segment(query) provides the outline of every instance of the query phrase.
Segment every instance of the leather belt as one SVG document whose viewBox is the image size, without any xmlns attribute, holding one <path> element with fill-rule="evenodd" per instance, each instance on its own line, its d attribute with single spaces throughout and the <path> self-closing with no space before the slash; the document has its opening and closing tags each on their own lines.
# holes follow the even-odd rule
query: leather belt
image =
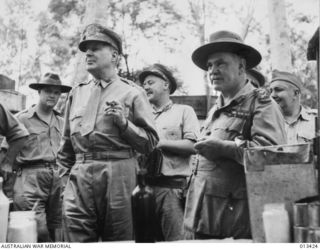
<svg viewBox="0 0 320 250">
<path fill-rule="evenodd" d="M 57 165 L 55 161 L 53 162 L 34 162 L 33 164 L 33 162 L 18 164 L 18 167 L 21 168 L 44 168 L 44 167 L 46 168 L 57 167 Z"/>
<path fill-rule="evenodd" d="M 77 153 L 76 156 L 76 161 L 81 162 L 83 162 L 93 160 L 102 160 L 121 159 L 128 159 L 134 156 L 134 154 L 132 150 L 130 149 L 124 149 L 116 151 L 111 150 L 100 152 L 95 152 Z"/>
<path fill-rule="evenodd" d="M 161 176 L 159 177 L 147 177 L 146 179 L 146 183 L 151 186 L 155 186 L 162 187 L 170 188 L 183 189 L 187 187 L 187 181 L 186 177 L 168 176 Z"/>
<path fill-rule="evenodd" d="M 19 175 L 17 176 L 21 176 L 21 174 L 23 170 L 34 169 L 51 169 L 58 170 L 58 164 L 57 166 L 56 162 L 39 162 L 33 163 L 31 162 L 29 163 L 18 164 L 17 166 L 18 167 L 13 170 L 13 173 Z"/>
</svg>

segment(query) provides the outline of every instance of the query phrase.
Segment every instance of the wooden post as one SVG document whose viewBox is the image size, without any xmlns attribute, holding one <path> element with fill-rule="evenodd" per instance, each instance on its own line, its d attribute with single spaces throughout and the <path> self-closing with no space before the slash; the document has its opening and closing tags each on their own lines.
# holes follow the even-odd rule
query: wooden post
<svg viewBox="0 0 320 250">
<path fill-rule="evenodd" d="M 286 16 L 285 4 L 285 0 L 268 0 L 268 9 L 270 20 L 270 33 L 271 53 L 271 57 L 272 69 L 275 69 L 292 72 L 291 54 L 290 49 L 290 41 L 288 33 L 288 28 Z"/>
</svg>

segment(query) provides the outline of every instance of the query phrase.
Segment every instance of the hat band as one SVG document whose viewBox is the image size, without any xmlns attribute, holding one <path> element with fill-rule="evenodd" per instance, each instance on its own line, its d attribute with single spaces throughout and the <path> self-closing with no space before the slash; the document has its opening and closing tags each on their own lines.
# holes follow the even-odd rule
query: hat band
<svg viewBox="0 0 320 250">
<path fill-rule="evenodd" d="M 89 42 L 91 40 L 95 40 L 107 43 L 119 51 L 119 49 L 115 42 L 110 38 L 109 37 L 102 34 L 96 34 L 93 36 L 87 36 L 83 42 Z"/>
<path fill-rule="evenodd" d="M 153 73 L 169 83 L 171 87 L 171 82 L 169 80 L 165 75 L 166 74 L 164 74 L 160 71 L 155 69 L 151 69 L 150 72 Z"/>
</svg>

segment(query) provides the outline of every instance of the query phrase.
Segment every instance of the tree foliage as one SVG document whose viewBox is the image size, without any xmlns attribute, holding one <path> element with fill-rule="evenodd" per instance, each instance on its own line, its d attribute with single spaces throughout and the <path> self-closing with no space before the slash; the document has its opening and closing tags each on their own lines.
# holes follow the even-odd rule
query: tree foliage
<svg viewBox="0 0 320 250">
<path fill-rule="evenodd" d="M 183 1 L 185 9 L 180 7 L 182 0 L 108 0 L 109 5 L 105 12 L 107 21 L 106 25 L 113 29 L 122 36 L 125 55 L 128 65 L 122 60 L 120 71 L 124 76 L 129 68 L 130 74 L 136 78 L 140 70 L 146 66 L 158 62 L 169 66 L 178 78 L 180 89 L 176 94 L 187 94 L 189 89 L 182 84 L 187 80 L 183 74 L 185 65 L 172 60 L 174 54 L 186 54 L 190 57 L 193 49 L 208 41 L 209 35 L 216 30 L 220 22 L 229 22 L 233 16 L 238 22 L 239 27 L 238 31 L 247 41 L 255 37 L 258 47 L 270 48 L 270 38 L 263 25 L 266 20 L 254 15 L 257 1 L 249 0 L 240 1 L 235 5 L 233 1 L 192 0 Z M 35 13 L 31 5 L 31 0 L 4 0 L 5 15 L 0 15 L 0 48 L 2 52 L 2 57 L 0 61 L 0 73 L 15 79 L 22 86 L 32 79 L 38 80 L 42 74 L 49 70 L 58 72 L 63 80 L 67 78 L 73 73 L 83 20 L 87 0 L 50 0 L 47 10 Z M 306 62 L 306 48 L 308 39 L 304 27 L 315 22 L 316 18 L 303 13 L 289 4 L 287 8 L 291 42 L 292 62 L 297 74 L 301 77 L 305 84 L 306 90 L 303 94 L 303 102 L 313 108 L 316 104 L 316 74 L 314 64 Z M 263 61 L 258 67 L 266 76 L 270 75 L 272 69 L 270 63 L 270 49 L 266 49 L 263 53 Z M 204 84 L 206 78 L 200 79 L 198 84 Z"/>
</svg>

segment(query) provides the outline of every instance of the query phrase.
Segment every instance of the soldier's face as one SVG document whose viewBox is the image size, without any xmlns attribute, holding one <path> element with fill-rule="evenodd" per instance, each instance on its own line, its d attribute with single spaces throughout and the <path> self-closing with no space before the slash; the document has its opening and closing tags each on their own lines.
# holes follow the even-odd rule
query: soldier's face
<svg viewBox="0 0 320 250">
<path fill-rule="evenodd" d="M 215 53 L 210 55 L 207 61 L 208 72 L 211 83 L 213 87 L 216 91 L 220 91 L 224 94 L 232 93 L 238 88 L 240 80 L 239 76 L 240 76 L 242 68 L 241 63 L 241 58 L 233 54 L 221 52 L 222 53 Z"/>
<path fill-rule="evenodd" d="M 106 44 L 101 42 L 87 42 L 85 54 L 86 52 L 86 67 L 88 72 L 93 73 L 96 71 L 99 71 L 103 69 L 110 68 L 112 64 L 113 61 L 115 60 L 114 55 L 114 49 Z"/>
<path fill-rule="evenodd" d="M 53 108 L 57 103 L 61 94 L 61 91 L 59 87 L 44 87 L 46 88 L 42 88 L 39 92 L 39 103 L 44 106 L 47 107 Z"/>
<path fill-rule="evenodd" d="M 271 83 L 270 86 L 271 94 L 272 98 L 276 101 L 284 113 L 285 112 L 290 111 L 296 105 L 292 105 L 297 101 L 297 92 L 298 90 L 293 86 L 291 84 L 284 81 L 279 80 Z"/>
<path fill-rule="evenodd" d="M 147 76 L 142 84 L 143 89 L 145 90 L 150 103 L 155 103 L 163 96 L 169 93 L 169 85 L 166 81 L 159 77 L 152 75 L 148 75 L 150 76 Z"/>
</svg>

